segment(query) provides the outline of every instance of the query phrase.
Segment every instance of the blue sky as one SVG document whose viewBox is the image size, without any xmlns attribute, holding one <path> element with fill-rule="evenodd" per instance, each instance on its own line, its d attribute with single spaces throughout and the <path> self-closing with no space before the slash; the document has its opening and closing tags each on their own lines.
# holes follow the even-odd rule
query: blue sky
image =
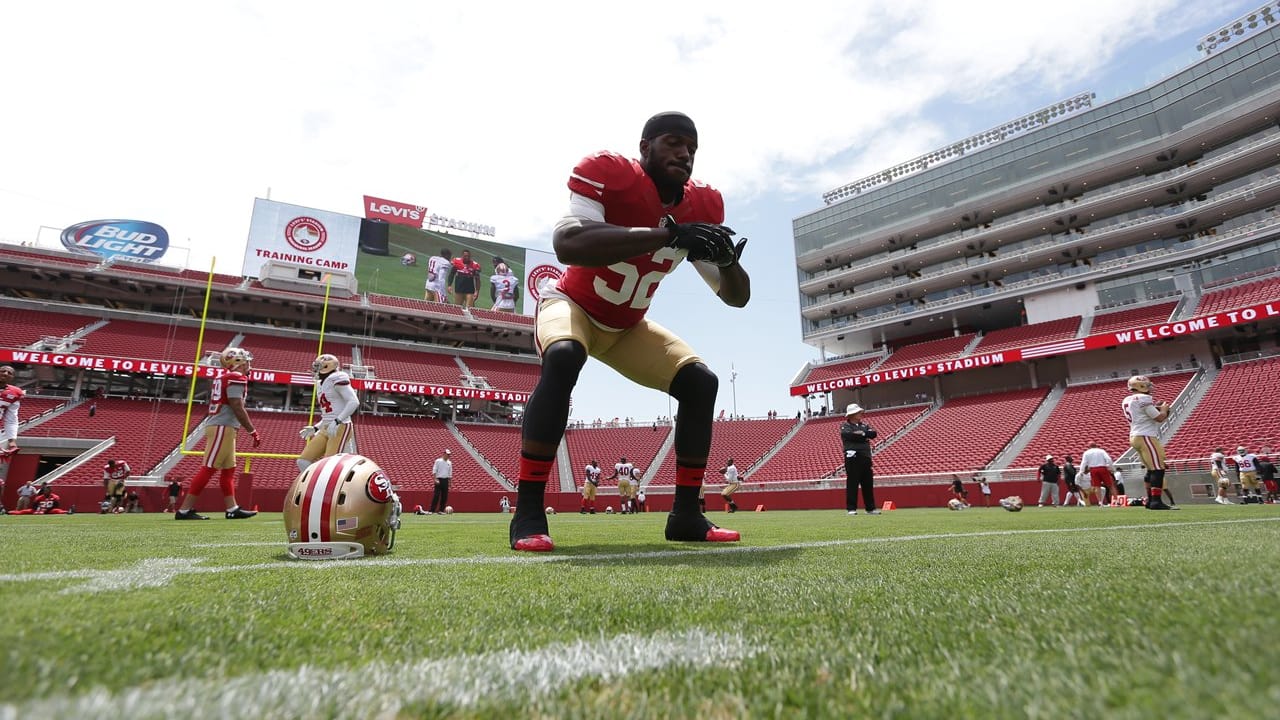
<svg viewBox="0 0 1280 720">
<path fill-rule="evenodd" d="M 1171 0 L 1079 0 L 1063 7 L 1014 2 L 953 3 L 922 0 L 831 1 L 787 5 L 712 2 L 613 7 L 611 3 L 242 2 L 200 8 L 165 2 L 23 4 L 7 11 L 0 52 L 7 73 L 0 133 L 8 141 L 0 172 L 0 240 L 35 240 L 40 226 L 61 227 L 97 217 L 139 217 L 164 224 L 194 266 L 238 267 L 254 196 L 359 215 L 363 193 L 427 205 L 435 212 L 497 226 L 499 241 L 543 250 L 567 201 L 566 174 L 580 157 L 603 148 L 633 154 L 643 119 L 660 110 L 681 109 L 699 122 L 701 147 L 694 175 L 725 192 L 728 224 L 751 240 L 743 262 L 753 275 L 754 299 L 742 310 L 722 307 L 690 269 L 680 269 L 660 287 L 648 315 L 687 339 L 722 377 L 721 408 L 757 417 L 772 409 L 793 415 L 801 404 L 786 393 L 790 379 L 817 351 L 801 342 L 790 221 L 821 206 L 822 192 L 1079 92 L 1094 91 L 1102 102 L 1139 88 L 1194 61 L 1199 38 L 1255 8 L 1258 2 L 1188 3 Z M 666 416 L 671 406 L 664 394 L 633 386 L 594 361 L 585 370 L 574 400 L 574 419 Z"/>
</svg>

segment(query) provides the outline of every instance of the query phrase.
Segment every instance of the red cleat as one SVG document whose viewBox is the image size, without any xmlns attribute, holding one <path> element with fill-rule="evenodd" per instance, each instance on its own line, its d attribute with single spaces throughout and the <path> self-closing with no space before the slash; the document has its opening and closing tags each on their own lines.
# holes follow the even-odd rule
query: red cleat
<svg viewBox="0 0 1280 720">
<path fill-rule="evenodd" d="M 736 542 L 740 540 L 740 532 L 722 528 L 713 525 L 710 529 L 707 530 L 705 540 L 708 542 Z"/>
<path fill-rule="evenodd" d="M 513 549 L 519 551 L 542 552 L 550 552 L 554 550 L 555 546 L 549 535 L 543 534 L 537 534 L 518 539 L 512 545 Z"/>
</svg>

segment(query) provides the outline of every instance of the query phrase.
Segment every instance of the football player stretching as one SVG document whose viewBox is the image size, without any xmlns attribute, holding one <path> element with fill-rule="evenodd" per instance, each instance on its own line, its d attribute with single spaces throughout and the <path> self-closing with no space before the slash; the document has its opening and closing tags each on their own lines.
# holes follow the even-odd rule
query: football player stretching
<svg viewBox="0 0 1280 720">
<path fill-rule="evenodd" d="M 730 307 L 745 307 L 750 297 L 750 278 L 739 262 L 746 240 L 733 244 L 733 231 L 724 226 L 724 203 L 720 192 L 691 178 L 699 137 L 692 119 L 679 112 L 664 112 L 650 118 L 644 125 L 638 145 L 640 161 L 604 151 L 581 160 L 569 175 L 570 208 L 553 232 L 553 250 L 568 269 L 561 279 L 543 287 L 537 313 L 536 340 L 542 357 L 541 376 L 527 404 L 523 420 L 517 506 L 508 534 L 513 550 L 553 551 L 544 502 L 545 485 L 566 427 L 572 391 L 588 357 L 595 357 L 636 383 L 668 393 L 679 402 L 673 439 L 676 458 L 675 496 L 664 532 L 667 541 L 739 541 L 738 532 L 719 528 L 707 520 L 697 504 L 709 453 L 718 379 L 688 344 L 645 316 L 659 282 L 687 258 L 719 298 Z"/>
</svg>

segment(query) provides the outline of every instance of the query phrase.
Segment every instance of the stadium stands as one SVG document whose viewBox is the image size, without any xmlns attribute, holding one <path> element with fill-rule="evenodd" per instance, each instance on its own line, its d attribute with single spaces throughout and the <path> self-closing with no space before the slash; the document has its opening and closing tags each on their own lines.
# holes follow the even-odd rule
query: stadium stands
<svg viewBox="0 0 1280 720">
<path fill-rule="evenodd" d="M 450 487 L 451 491 L 500 491 L 504 489 L 458 442 L 442 420 L 413 417 L 361 415 L 356 418 L 358 451 L 379 463 L 396 486 L 406 490 L 430 490 L 433 486 L 432 465 L 446 447 L 451 450 L 454 474 Z"/>
<path fill-rule="evenodd" d="M 515 313 L 500 312 L 478 308 L 473 308 L 469 311 L 474 318 L 487 321 L 511 323 L 520 325 L 533 326 L 534 322 L 534 317 Z"/>
<path fill-rule="evenodd" d="M 63 313 L 3 307 L 0 311 L 0 347 L 13 348 L 25 348 L 47 336 L 63 337 L 96 321 L 93 317 Z"/>
<path fill-rule="evenodd" d="M 50 398 L 35 396 L 28 394 L 21 402 L 19 408 L 19 421 L 20 425 L 29 421 L 49 411 L 69 403 L 69 398 Z"/>
<path fill-rule="evenodd" d="M 824 364 L 812 368 L 802 382 L 818 382 L 846 377 L 861 374 L 867 371 L 881 357 L 863 358 Z"/>
<path fill-rule="evenodd" d="M 878 371 L 900 368 L 959 357 L 963 350 L 975 337 L 976 333 L 967 333 L 960 335 L 906 345 L 897 350 L 874 370 Z"/>
<path fill-rule="evenodd" d="M 316 346 L 310 341 L 299 338 L 286 338 L 263 335 L 246 334 L 238 343 L 253 355 L 253 370 L 271 370 L 302 374 L 311 374 L 311 366 L 317 355 Z M 352 358 L 351 344 L 326 341 L 323 345 L 323 352 L 336 355 L 344 365 L 350 363 Z"/>
<path fill-rule="evenodd" d="M 452 386 L 461 386 L 463 374 L 453 355 L 448 355 L 369 345 L 361 348 L 362 361 L 364 365 L 373 367 L 375 378 L 430 383 Z"/>
<path fill-rule="evenodd" d="M 612 474 L 614 465 L 623 457 L 642 470 L 647 471 L 655 461 L 657 453 L 671 432 L 671 427 L 663 425 L 654 426 L 647 424 L 639 427 L 595 428 L 571 428 L 566 431 L 565 439 L 575 480 L 580 487 L 583 480 L 583 469 L 593 459 L 599 462 L 606 478 Z M 616 487 L 616 479 L 602 483 L 601 487 Z"/>
<path fill-rule="evenodd" d="M 199 328 L 125 320 L 111 320 L 108 324 L 85 335 L 79 352 L 86 354 L 191 363 L 195 360 Z M 236 334 L 229 331 L 206 329 L 203 338 L 202 355 L 227 347 Z"/>
<path fill-rule="evenodd" d="M 1072 386 L 1067 389 L 1036 434 L 1017 457 L 1008 466 L 1012 468 L 1036 467 L 1043 463 L 1044 456 L 1052 454 L 1061 462 L 1062 456 L 1070 454 L 1078 461 L 1090 442 L 1095 441 L 1115 459 L 1128 449 L 1129 424 L 1121 410 L 1121 402 L 1128 393 L 1124 378 L 1098 383 Z M 1194 372 L 1156 376 L 1157 394 L 1161 399 L 1173 400 L 1194 376 Z"/>
<path fill-rule="evenodd" d="M 538 381 L 540 374 L 540 363 L 520 363 L 487 358 L 463 357 L 462 359 L 474 376 L 484 377 L 490 387 L 505 390 L 531 392 Z"/>
<path fill-rule="evenodd" d="M 875 456 L 875 471 L 877 475 L 937 472 L 968 472 L 981 469 L 988 465 L 1025 424 L 1050 391 L 1047 387 L 993 393 L 948 400 L 903 437 Z"/>
<path fill-rule="evenodd" d="M 820 478 L 828 476 L 843 466 L 843 452 L 839 441 L 838 428 L 844 417 L 829 416 L 821 418 L 807 420 L 796 434 L 771 458 L 761 467 L 747 473 L 749 482 L 756 483 L 774 481 L 803 480 Z M 739 465 L 740 470 L 747 470 L 749 465 Z"/>
<path fill-rule="evenodd" d="M 1070 339 L 1076 337 L 1081 323 L 1081 317 L 1069 317 L 1055 320 L 990 331 L 984 335 L 972 352 L 974 354 L 988 353 L 1012 348 Z"/>
<path fill-rule="evenodd" d="M 125 459 L 136 474 L 142 474 L 156 464 L 179 444 L 186 408 L 185 403 L 115 398 L 97 399 L 97 412 L 93 418 L 79 408 L 58 415 L 21 433 L 24 437 L 59 437 L 102 440 L 115 436 L 117 442 L 100 457 Z M 101 468 L 104 461 L 91 461 L 64 476 L 58 483 L 66 485 L 101 485 Z M 193 426 L 199 418 L 197 414 L 192 421 Z"/>
<path fill-rule="evenodd" d="M 1280 275 L 1274 275 L 1266 278 L 1213 291 L 1201 296 L 1195 315 L 1205 315 L 1277 300 L 1280 299 Z"/>
<path fill-rule="evenodd" d="M 1256 453 L 1265 447 L 1280 448 L 1280 417 L 1271 406 L 1276 398 L 1280 398 L 1280 356 L 1253 361 L 1225 365 L 1216 377 L 1212 386 L 1171 440 L 1166 442 L 1166 456 L 1170 459 L 1205 458 L 1217 447 L 1224 447 L 1229 453 L 1241 443 Z M 1157 378 L 1157 391 L 1163 394 L 1163 386 Z"/>
<path fill-rule="evenodd" d="M 1177 305 L 1176 301 L 1130 308 L 1122 310 L 1095 315 L 1089 334 L 1100 334 L 1166 322 Z"/>
<path fill-rule="evenodd" d="M 726 460 L 731 457 L 735 460 L 735 464 L 743 473 L 777 445 L 800 421 L 793 419 L 738 420 L 714 423 L 706 481 L 713 484 L 723 482 L 723 478 L 714 470 L 723 466 Z M 650 481 L 650 485 L 674 485 L 676 461 L 674 450 L 664 458 L 657 475 Z"/>
<path fill-rule="evenodd" d="M 463 316 L 464 312 L 460 306 L 423 300 L 371 293 L 367 293 L 366 297 L 371 305 L 392 308 L 408 309 L 437 314 Z"/>
<path fill-rule="evenodd" d="M 514 484 L 518 473 L 520 454 L 520 441 L 521 428 L 517 425 L 468 424 L 456 425 L 461 434 L 506 478 Z M 553 463 L 551 478 L 558 478 L 558 471 Z"/>
</svg>

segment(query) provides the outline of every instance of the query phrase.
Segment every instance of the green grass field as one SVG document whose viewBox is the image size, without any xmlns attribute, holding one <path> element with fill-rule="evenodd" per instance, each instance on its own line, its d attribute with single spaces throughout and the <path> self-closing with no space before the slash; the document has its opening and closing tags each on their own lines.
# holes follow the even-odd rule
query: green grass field
<svg viewBox="0 0 1280 720">
<path fill-rule="evenodd" d="M 713 520 L 744 533 L 737 547 L 666 543 L 661 539 L 664 516 L 559 515 L 551 523 L 559 549 L 549 556 L 516 554 L 506 548 L 506 517 L 499 515 L 407 516 L 393 555 L 345 562 L 289 562 L 284 557 L 284 530 L 279 514 L 242 521 L 174 522 L 168 515 L 0 517 L 0 593 L 4 607 L 1 718 L 279 717 L 722 718 L 764 717 L 1041 718 L 1276 718 L 1280 628 L 1275 609 L 1280 563 L 1280 506 L 1203 506 L 1159 514 L 1141 509 L 907 510 L 850 518 L 834 511 L 713 514 Z"/>
</svg>

